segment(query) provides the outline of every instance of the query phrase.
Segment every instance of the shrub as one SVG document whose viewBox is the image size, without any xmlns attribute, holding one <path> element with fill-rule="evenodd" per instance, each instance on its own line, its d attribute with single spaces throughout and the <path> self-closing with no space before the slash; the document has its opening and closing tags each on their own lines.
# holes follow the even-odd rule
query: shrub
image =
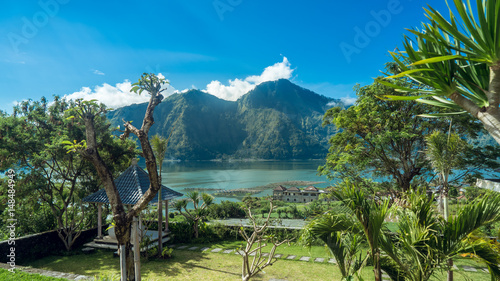
<svg viewBox="0 0 500 281">
<path fill-rule="evenodd" d="M 227 200 L 217 204 L 212 204 L 212 205 L 208 207 L 208 216 L 213 219 L 239 218 L 245 218 L 246 214 L 245 211 L 240 203 L 228 201 Z"/>
</svg>

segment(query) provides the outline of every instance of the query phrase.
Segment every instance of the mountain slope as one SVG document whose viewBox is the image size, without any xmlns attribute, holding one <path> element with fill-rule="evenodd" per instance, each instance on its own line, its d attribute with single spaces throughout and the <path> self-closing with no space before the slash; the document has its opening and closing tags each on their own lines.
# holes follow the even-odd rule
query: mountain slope
<svg viewBox="0 0 500 281">
<path fill-rule="evenodd" d="M 284 159 L 306 159 L 324 157 L 327 152 L 329 136 L 334 133 L 331 129 L 321 127 L 323 114 L 328 109 L 327 104 L 333 100 L 304 89 L 285 79 L 261 84 L 235 102 L 222 100 L 199 90 L 192 90 L 167 97 L 155 110 L 155 125 L 151 128 L 150 135 L 159 134 L 166 137 L 172 132 L 167 153 L 167 158 L 187 160 L 203 160 L 223 158 Z M 126 106 L 109 113 L 108 117 L 114 126 L 121 125 L 122 120 L 132 120 L 134 125 L 141 126 L 146 104 Z"/>
</svg>

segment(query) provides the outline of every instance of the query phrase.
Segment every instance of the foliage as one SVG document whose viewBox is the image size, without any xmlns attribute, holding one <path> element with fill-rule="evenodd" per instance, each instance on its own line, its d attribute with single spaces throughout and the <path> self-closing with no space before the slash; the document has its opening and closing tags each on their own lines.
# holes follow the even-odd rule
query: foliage
<svg viewBox="0 0 500 281">
<path fill-rule="evenodd" d="M 135 277 L 135 272 L 131 241 L 131 225 L 134 217 L 138 216 L 143 209 L 147 208 L 147 204 L 152 200 L 161 187 L 158 174 L 155 157 L 148 138 L 149 132 L 154 123 L 153 114 L 156 107 L 162 102 L 163 98 L 162 92 L 167 88 L 162 88 L 164 84 L 168 83 L 165 78 L 151 74 L 144 73 L 141 77 L 138 82 L 133 84 L 132 91 L 140 94 L 144 91 L 151 95 L 140 129 L 136 128 L 130 121 L 123 123 L 125 129 L 119 139 L 125 142 L 132 133 L 140 142 L 142 151 L 141 155 L 145 158 L 146 166 L 150 183 L 150 188 L 139 199 L 137 203 L 126 211 L 117 190 L 110 167 L 103 159 L 101 155 L 105 149 L 99 145 L 98 138 L 103 136 L 96 131 L 96 119 L 105 118 L 106 108 L 102 105 L 95 104 L 95 100 L 87 101 L 80 99 L 76 101 L 77 107 L 70 112 L 73 118 L 85 124 L 85 140 L 80 141 L 81 146 L 67 144 L 68 152 L 73 151 L 80 155 L 91 163 L 94 167 L 103 185 L 110 203 L 113 214 L 113 219 L 115 223 L 115 233 L 119 246 L 124 246 L 125 251 L 121 251 L 121 255 L 125 258 L 125 268 L 120 267 L 127 275 L 127 280 L 133 280 Z M 112 137 L 110 133 L 102 135 Z"/>
<path fill-rule="evenodd" d="M 500 143 L 500 113 L 499 109 L 500 87 L 500 36 L 499 29 L 500 15 L 498 11 L 500 7 L 500 2 L 496 0 L 476 0 L 476 10 L 472 9 L 471 1 L 453 0 L 457 11 L 450 10 L 450 20 L 446 19 L 441 13 L 431 7 L 426 10 L 429 23 L 423 23 L 421 30 L 411 30 L 416 40 L 412 40 L 406 35 L 404 39 L 404 51 L 391 54 L 397 63 L 400 70 L 398 74 L 389 78 L 407 77 L 426 87 L 424 91 L 418 91 L 392 84 L 398 91 L 414 93 L 410 97 L 390 96 L 385 97 L 395 100 L 414 100 L 436 106 L 453 110 L 453 114 L 468 113 L 479 120 L 494 139 Z M 443 116 L 443 114 L 436 114 L 433 116 Z M 387 84 L 391 82 L 382 82 Z"/>
<path fill-rule="evenodd" d="M 444 197 L 444 217 L 447 221 L 449 215 L 448 210 L 448 199 L 449 185 L 448 187 L 449 176 L 453 169 L 459 169 L 464 164 L 462 160 L 462 154 L 468 144 L 458 136 L 458 134 L 449 132 L 447 135 L 439 131 L 436 131 L 426 137 L 427 147 L 425 152 L 427 157 L 435 171 L 438 173 L 442 186 L 442 194 Z"/>
<path fill-rule="evenodd" d="M 169 159 L 202 160 L 235 158 L 248 159 L 316 159 L 324 157 L 327 151 L 327 137 L 335 131 L 331 128 L 325 128 L 321 126 L 323 114 L 329 102 L 342 103 L 338 100 L 333 100 L 302 88 L 286 80 L 277 80 L 263 83 L 237 101 L 222 100 L 198 90 L 191 90 L 182 94 L 169 96 L 157 109 L 154 116 L 156 124 L 151 133 L 166 137 L 172 133 L 166 155 Z M 142 122 L 142 117 L 139 113 L 146 109 L 145 103 L 121 108 L 107 114 L 114 126 L 122 124 L 122 119 L 133 120 L 134 124 Z"/>
<path fill-rule="evenodd" d="M 240 203 L 224 200 L 217 204 L 212 204 L 207 208 L 208 212 L 208 217 L 214 219 L 238 218 L 245 218 L 246 214 L 244 209 Z"/>
<path fill-rule="evenodd" d="M 328 110 L 324 117 L 324 125 L 335 125 L 339 130 L 330 140 L 330 149 L 324 166 L 320 167 L 319 172 L 332 178 L 349 178 L 363 184 L 364 188 L 372 189 L 371 192 L 382 190 L 386 192 L 392 186 L 375 184 L 372 180 L 367 180 L 368 176 L 372 178 L 391 179 L 396 185 L 396 191 L 405 191 L 414 186 L 424 183 L 426 178 L 433 175 L 427 160 L 422 152 L 426 145 L 424 136 L 435 130 L 441 130 L 446 127 L 446 120 L 417 118 L 415 116 L 433 112 L 433 108 L 425 104 L 403 102 L 399 101 L 389 102 L 378 97 L 395 93 L 393 88 L 375 82 L 367 86 L 355 88 L 358 99 L 356 104 L 344 110 L 338 107 Z M 462 117 L 457 117 L 455 123 L 457 130 L 462 134 L 474 136 L 477 129 L 477 125 Z M 419 89 L 418 85 L 408 81 L 402 81 L 398 84 Z M 391 64 L 388 64 L 387 70 L 391 70 Z"/>
<path fill-rule="evenodd" d="M 311 247 L 315 238 L 321 240 L 328 249 L 331 255 L 335 257 L 336 263 L 342 275 L 343 280 L 351 280 L 353 277 L 358 276 L 361 270 L 366 264 L 369 257 L 368 255 L 362 256 L 362 250 L 366 245 L 366 240 L 359 226 L 352 215 L 352 212 L 344 206 L 338 206 L 338 207 L 310 222 L 304 229 L 301 239 L 307 246 Z"/>
<path fill-rule="evenodd" d="M 499 252 L 493 248 L 489 242 L 482 238 L 475 235 L 475 231 L 480 227 L 500 220 L 500 194 L 490 194 L 467 205 L 447 221 L 435 215 L 432 206 L 433 198 L 429 198 L 424 194 L 413 193 L 408 195 L 407 204 L 398 209 L 399 227 L 394 238 L 388 237 L 382 241 L 381 246 L 388 258 L 384 260 L 384 270 L 395 280 L 426 280 L 436 272 L 440 267 L 450 270 L 448 260 L 466 253 L 472 253 L 473 258 L 487 264 L 493 280 L 499 277 L 500 269 L 498 262 L 500 258 Z"/>
<path fill-rule="evenodd" d="M 39 101 L 24 101 L 14 108 L 13 114 L 0 119 L 0 129 L 3 133 L 0 139 L 0 169 L 15 168 L 17 173 L 16 199 L 27 213 L 21 215 L 29 221 L 36 217 L 32 230 L 28 230 L 29 226 L 20 227 L 21 233 L 28 234 L 32 231 L 46 230 L 56 228 L 62 241 L 69 250 L 79 235 L 81 230 L 91 225 L 95 220 L 95 208 L 81 208 L 81 198 L 90 193 L 97 191 L 99 183 L 94 177 L 95 169 L 79 155 L 67 152 L 61 143 L 71 143 L 73 147 L 82 144 L 75 141 L 84 137 L 85 132 L 83 124 L 69 117 L 68 111 L 77 107 L 74 102 L 64 100 L 56 96 L 53 103 L 49 104 L 44 97 Z M 120 143 L 110 137 L 111 131 L 105 118 L 96 118 L 95 123 L 96 131 L 107 136 L 98 139 L 99 145 L 108 149 L 103 155 L 103 159 L 110 164 L 111 170 L 114 174 L 123 168 L 125 164 L 134 152 L 135 144 L 130 142 Z M 52 215 L 46 216 L 49 209 Z"/>
<path fill-rule="evenodd" d="M 195 239 L 199 237 L 199 224 L 207 215 L 206 210 L 212 203 L 214 198 L 210 195 L 206 193 L 199 193 L 194 191 L 192 192 L 188 192 L 185 199 L 177 200 L 174 204 L 174 208 L 180 212 L 185 218 L 192 222 Z M 188 202 L 193 203 L 194 210 L 190 210 L 187 208 Z M 204 202 L 200 205 L 200 201 Z"/>
<path fill-rule="evenodd" d="M 375 280 L 380 281 L 382 280 L 381 264 L 380 257 L 380 243 L 384 238 L 387 228 L 385 220 L 390 211 L 389 206 L 389 202 L 387 199 L 383 201 L 376 201 L 370 198 L 361 190 L 355 185 L 345 181 L 340 187 L 332 192 L 334 197 L 340 201 L 352 212 L 352 216 L 356 219 L 357 227 L 364 236 L 369 246 L 369 255 L 373 261 L 374 269 L 374 274 Z M 353 222 L 352 218 L 348 222 Z"/>
</svg>

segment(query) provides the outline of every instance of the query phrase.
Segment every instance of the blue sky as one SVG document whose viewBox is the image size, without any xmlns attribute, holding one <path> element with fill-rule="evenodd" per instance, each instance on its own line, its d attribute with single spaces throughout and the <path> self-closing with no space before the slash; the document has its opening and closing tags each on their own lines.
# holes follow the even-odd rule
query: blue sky
<svg viewBox="0 0 500 281">
<path fill-rule="evenodd" d="M 44 96 L 51 99 L 53 94 L 75 98 L 93 96 L 114 107 L 144 100 L 127 94 L 131 82 L 135 82 L 143 72 L 162 73 L 171 83 L 171 91 L 197 88 L 226 99 L 234 99 L 261 82 L 278 78 L 289 78 L 292 82 L 326 96 L 336 98 L 355 97 L 352 88 L 356 83 L 368 85 L 390 59 L 388 51 L 400 46 L 406 28 L 418 27 L 425 20 L 423 8 L 427 4 L 447 14 L 445 0 L 321 1 L 202 0 L 137 0 L 105 1 L 49 0 L 31 1 L 5 1 L 0 12 L 0 85 L 0 109 L 9 112 L 17 101 Z"/>
</svg>

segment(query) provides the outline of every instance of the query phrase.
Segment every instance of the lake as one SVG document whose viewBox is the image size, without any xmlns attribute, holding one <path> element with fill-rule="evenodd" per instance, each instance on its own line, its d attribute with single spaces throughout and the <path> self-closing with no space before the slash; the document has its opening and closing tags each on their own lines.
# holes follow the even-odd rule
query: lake
<svg viewBox="0 0 500 281">
<path fill-rule="evenodd" d="M 324 160 L 298 160 L 296 161 L 183 161 L 179 162 L 171 161 L 165 161 L 163 165 L 162 180 L 162 184 L 172 189 L 185 194 L 191 188 L 207 189 L 207 193 L 213 193 L 217 190 L 230 190 L 246 188 L 252 188 L 269 184 L 290 181 L 303 181 L 324 182 L 314 186 L 321 188 L 331 185 L 326 176 L 317 176 L 317 167 L 324 164 Z M 231 196 L 227 197 L 218 195 L 215 201 L 220 202 L 221 200 L 240 201 Z M 272 190 L 268 189 L 254 195 L 255 196 L 264 196 L 272 194 Z M 143 163 L 141 166 L 145 168 Z"/>
</svg>

